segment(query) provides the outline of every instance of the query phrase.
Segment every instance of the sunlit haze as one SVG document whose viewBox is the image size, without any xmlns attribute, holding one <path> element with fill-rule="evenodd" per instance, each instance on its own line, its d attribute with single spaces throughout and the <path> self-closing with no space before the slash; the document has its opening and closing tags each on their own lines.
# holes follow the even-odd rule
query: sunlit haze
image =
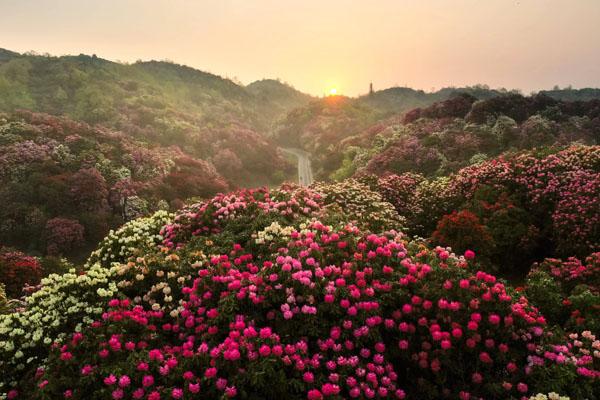
<svg viewBox="0 0 600 400">
<path fill-rule="evenodd" d="M 600 2 L 596 0 L 436 0 L 352 2 L 348 1 L 264 1 L 230 0 L 213 1 L 155 0 L 54 1 L 42 0 L 3 0 L 0 4 L 0 47 L 22 52 L 31 50 L 54 55 L 92 53 L 107 59 L 134 62 L 138 59 L 167 59 L 238 80 L 245 84 L 264 78 L 280 78 L 300 90 L 316 95 L 331 94 L 334 87 L 338 94 L 356 95 L 366 93 L 372 80 L 375 90 L 397 85 L 429 90 L 446 86 L 460 86 L 481 83 L 494 87 L 517 88 L 527 92 L 557 85 L 579 87 L 600 86 Z"/>
</svg>

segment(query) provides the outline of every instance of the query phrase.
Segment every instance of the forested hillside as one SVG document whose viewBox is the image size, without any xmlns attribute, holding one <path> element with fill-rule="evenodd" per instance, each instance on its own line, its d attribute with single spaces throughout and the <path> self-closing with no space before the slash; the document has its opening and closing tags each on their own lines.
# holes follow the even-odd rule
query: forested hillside
<svg viewBox="0 0 600 400">
<path fill-rule="evenodd" d="M 96 123 L 161 140 L 167 143 L 187 143 L 189 131 L 199 128 L 228 126 L 233 123 L 244 125 L 263 133 L 273 121 L 291 109 L 304 104 L 311 98 L 277 81 L 260 81 L 245 87 L 217 75 L 204 72 L 185 66 L 163 61 L 140 61 L 133 64 L 124 64 L 86 55 L 56 57 L 43 55 L 24 55 L 3 50 L 0 57 L 0 110 L 9 111 L 19 108 L 66 116 L 89 123 Z"/>
<path fill-rule="evenodd" d="M 77 255 L 94 245 L 105 236 L 109 229 L 117 227 L 126 221 L 162 209 L 177 209 L 184 200 L 196 196 L 207 196 L 229 189 L 230 183 L 216 171 L 211 163 L 192 157 L 176 146 L 163 147 L 145 144 L 121 132 L 44 114 L 22 111 L 0 116 L 0 201 L 5 205 L 0 211 L 0 243 L 6 246 L 14 246 L 35 254 L 62 255 Z"/>
<path fill-rule="evenodd" d="M 323 134 L 312 139 L 320 142 L 320 153 L 315 154 L 320 176 L 340 179 L 358 173 L 374 173 L 378 174 L 416 172 L 431 176 L 442 176 L 466 166 L 478 163 L 506 152 L 511 152 L 543 146 L 563 146 L 576 142 L 584 144 L 598 144 L 600 140 L 600 100 L 580 101 L 563 101 L 541 94 L 526 97 L 518 94 L 510 94 L 479 100 L 470 94 L 455 94 L 450 99 L 379 121 L 369 127 L 354 130 L 353 134 L 343 135 L 333 141 Z"/>
<path fill-rule="evenodd" d="M 524 398 L 526 394 L 549 390 L 570 394 L 574 399 L 595 398 L 600 376 L 597 351 L 600 251 L 600 103 L 595 90 L 551 90 L 529 96 L 480 86 L 429 93 L 406 88 L 391 88 L 356 98 L 342 96 L 310 97 L 277 80 L 265 79 L 246 86 L 184 66 L 154 61 L 126 65 L 88 56 L 50 57 L 0 51 L 0 353 L 0 398 L 191 398 L 200 393 L 208 398 L 284 398 L 320 400 L 326 398 Z M 295 179 L 293 161 L 284 157 L 280 146 L 307 150 L 319 181 L 307 188 L 280 182 Z"/>
</svg>

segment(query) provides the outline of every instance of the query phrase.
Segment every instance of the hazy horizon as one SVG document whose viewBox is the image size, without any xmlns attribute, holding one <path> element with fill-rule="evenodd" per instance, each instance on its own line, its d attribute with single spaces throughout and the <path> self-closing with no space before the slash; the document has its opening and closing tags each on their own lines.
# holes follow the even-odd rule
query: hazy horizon
<svg viewBox="0 0 600 400">
<path fill-rule="evenodd" d="M 151 4 L 140 0 L 117 1 L 111 0 L 91 4 L 68 0 L 55 4 L 47 0 L 22 0 L 1 2 L 0 47 L 19 52 L 33 51 L 55 55 L 94 54 L 113 61 L 162 60 L 166 59 L 248 84 L 264 78 L 279 79 L 306 93 L 319 96 L 334 88 L 341 94 L 355 96 L 367 93 L 370 81 L 376 90 L 401 86 L 430 91 L 446 87 L 485 84 L 493 88 L 520 89 L 523 93 L 571 85 L 575 88 L 600 86 L 600 24 L 600 2 L 589 0 L 564 1 L 523 0 L 519 1 L 489 0 L 484 3 L 475 0 L 381 1 L 376 3 L 352 4 L 338 0 L 322 4 L 310 0 L 293 6 L 273 1 L 252 2 L 233 0 L 210 3 L 191 3 L 183 1 L 156 1 Z"/>
</svg>

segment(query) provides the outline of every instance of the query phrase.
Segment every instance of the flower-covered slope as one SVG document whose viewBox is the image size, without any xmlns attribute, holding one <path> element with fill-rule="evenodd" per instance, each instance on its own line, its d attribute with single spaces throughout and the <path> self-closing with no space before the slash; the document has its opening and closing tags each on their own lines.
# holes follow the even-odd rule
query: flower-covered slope
<svg viewBox="0 0 600 400">
<path fill-rule="evenodd" d="M 330 161 L 324 168 L 324 175 L 337 178 L 368 173 L 381 175 L 411 172 L 431 176 L 447 175 L 467 166 L 479 163 L 505 153 L 545 146 L 566 146 L 575 142 L 596 145 L 600 137 L 600 100 L 570 102 L 553 99 L 543 94 L 525 97 L 517 94 L 499 96 L 484 100 L 478 100 L 467 94 L 462 94 L 422 109 L 418 108 L 404 114 L 385 120 L 381 120 L 359 132 L 349 130 L 344 140 L 328 143 L 322 147 Z"/>
<path fill-rule="evenodd" d="M 36 255 L 63 255 L 72 258 L 85 254 L 102 239 L 110 229 L 138 216 L 150 214 L 158 209 L 177 209 L 189 198 L 211 196 L 252 177 L 260 181 L 270 181 L 274 173 L 281 180 L 290 166 L 279 154 L 273 144 L 253 131 L 237 126 L 230 126 L 227 130 L 195 136 L 195 145 L 182 150 L 179 146 L 162 146 L 150 137 L 133 139 L 126 131 L 115 131 L 98 125 L 93 126 L 66 118 L 24 111 L 0 115 L 0 199 L 4 205 L 0 211 L 0 244 L 12 246 Z"/>
<path fill-rule="evenodd" d="M 434 243 L 451 246 L 458 252 L 469 248 L 476 251 L 482 260 L 502 271 L 524 276 L 532 262 L 548 257 L 586 256 L 600 250 L 600 146 L 573 145 L 565 148 L 543 148 L 500 157 L 464 168 L 449 176 L 432 178 L 410 172 L 398 175 L 392 174 L 381 177 L 367 176 L 360 179 L 394 205 L 400 216 L 407 220 L 408 233 L 432 239 Z"/>
<path fill-rule="evenodd" d="M 173 217 L 161 214 L 129 224 L 109 236 L 91 258 L 85 274 L 54 275 L 43 281 L 42 288 L 27 299 L 27 305 L 16 313 L 0 316 L 0 365 L 3 371 L 0 390 L 9 398 L 141 398 L 148 399 L 211 398 L 280 399 L 402 398 L 519 399 L 550 391 L 569 394 L 573 398 L 593 398 L 598 387 L 600 342 L 590 331 L 568 337 L 555 330 L 529 301 L 506 283 L 478 269 L 476 254 L 470 250 L 457 257 L 449 248 L 431 247 L 395 231 L 403 222 L 390 206 L 356 181 L 307 189 L 287 185 L 276 191 L 252 190 L 223 195 L 187 208 Z M 364 191 L 358 196 L 341 196 L 346 191 Z"/>
</svg>

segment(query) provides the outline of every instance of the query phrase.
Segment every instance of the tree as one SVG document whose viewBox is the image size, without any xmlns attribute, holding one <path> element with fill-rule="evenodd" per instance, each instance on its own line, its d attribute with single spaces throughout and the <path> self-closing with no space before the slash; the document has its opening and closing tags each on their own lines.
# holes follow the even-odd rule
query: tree
<svg viewBox="0 0 600 400">
<path fill-rule="evenodd" d="M 80 170 L 71 177 L 69 181 L 70 185 L 70 194 L 77 207 L 85 211 L 106 211 L 108 204 L 107 199 L 108 195 L 108 191 L 106 182 L 104 178 L 96 168 L 86 168 Z"/>
<path fill-rule="evenodd" d="M 226 148 L 221 150 L 217 152 L 213 158 L 213 163 L 219 172 L 225 177 L 231 180 L 239 180 L 241 174 L 243 170 L 243 166 L 241 161 L 239 157 L 231 150 Z"/>
<path fill-rule="evenodd" d="M 76 220 L 58 217 L 47 221 L 45 229 L 45 235 L 47 247 L 47 253 L 50 255 L 56 255 L 71 251 L 82 245 L 84 241 L 84 227 Z"/>
<path fill-rule="evenodd" d="M 21 252 L 6 248 L 0 248 L 0 283 L 4 284 L 7 296 L 13 298 L 21 297 L 23 287 L 26 285 L 37 285 L 41 279 L 42 269 L 40 264 L 37 258 L 29 256 Z"/>
</svg>

